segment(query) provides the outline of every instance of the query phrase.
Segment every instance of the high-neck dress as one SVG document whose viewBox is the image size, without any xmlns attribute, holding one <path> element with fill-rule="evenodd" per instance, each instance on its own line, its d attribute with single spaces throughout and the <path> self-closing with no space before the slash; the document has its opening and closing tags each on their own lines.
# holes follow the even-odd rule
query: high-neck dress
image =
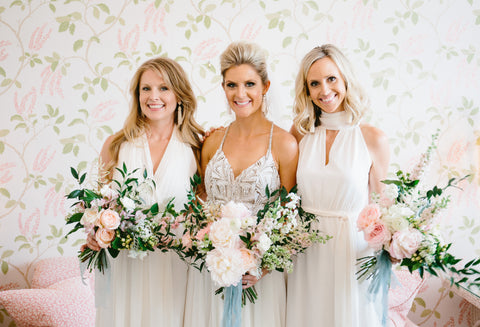
<svg viewBox="0 0 480 327">
<path fill-rule="evenodd" d="M 356 221 L 359 213 L 368 201 L 368 193 L 369 173 L 372 163 L 369 152 L 359 125 L 350 125 L 348 113 L 344 111 L 331 114 L 321 112 L 320 125 L 316 127 L 314 133 L 305 134 L 299 145 L 299 159 L 297 171 L 298 192 L 301 197 L 303 210 L 316 215 L 316 221 L 312 226 L 334 237 L 325 244 L 316 244 L 297 257 L 295 263 L 293 272 L 288 275 L 287 304 L 287 327 L 305 326 L 352 327 L 379 326 L 379 319 L 374 307 L 366 298 L 366 282 L 358 283 L 355 274 L 357 270 L 356 259 L 370 253 L 362 234 L 356 229 Z M 326 165 L 326 130 L 339 130 L 329 152 L 329 161 Z"/>
<path fill-rule="evenodd" d="M 271 152 L 271 148 L 273 128 L 273 123 L 269 138 L 269 145 L 266 154 L 235 177 L 231 166 L 223 151 L 223 144 L 228 131 L 228 127 L 220 146 L 206 167 L 205 176 L 205 184 L 207 195 L 207 201 L 212 201 L 224 204 L 232 200 L 236 202 L 242 202 L 255 214 L 266 204 L 265 188 L 267 184 L 271 191 L 278 189 L 281 185 L 277 167 Z M 258 293 L 258 298 L 254 305 L 248 302 L 242 309 L 242 327 L 285 327 L 285 312 L 286 290 L 284 273 L 274 271 L 264 276 L 255 286 Z M 223 301 L 220 295 L 214 295 L 215 291 L 218 287 L 212 282 L 209 272 L 205 269 L 201 273 L 195 269 L 190 269 L 188 278 L 185 327 L 217 327 L 221 326 L 223 310 Z"/>
<path fill-rule="evenodd" d="M 121 251 L 117 258 L 111 259 L 110 282 L 100 273 L 96 273 L 96 298 L 97 306 L 96 327 L 147 327 L 166 326 L 179 327 L 183 326 L 184 309 L 188 266 L 173 252 L 164 253 L 158 250 L 150 253 L 142 259 L 128 257 L 128 251 Z M 152 204 L 158 201 L 161 211 L 171 198 L 175 197 L 174 203 L 177 209 L 182 208 L 187 201 L 187 192 L 190 186 L 189 178 L 195 174 L 197 168 L 195 158 L 191 146 L 180 141 L 175 128 L 158 168 L 154 172 L 147 137 L 143 135 L 132 142 L 126 142 L 121 145 L 118 162 L 120 168 L 124 162 L 129 171 L 139 167 L 138 175 L 143 174 L 143 169 L 147 170 L 148 177 L 153 178 L 156 184 L 156 191 L 151 200 Z M 113 177 L 119 178 L 117 171 Z"/>
</svg>

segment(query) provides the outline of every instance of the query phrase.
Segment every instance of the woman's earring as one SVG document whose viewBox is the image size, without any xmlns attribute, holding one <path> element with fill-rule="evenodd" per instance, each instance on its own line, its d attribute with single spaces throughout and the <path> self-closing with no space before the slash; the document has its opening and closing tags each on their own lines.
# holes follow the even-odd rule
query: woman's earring
<svg viewBox="0 0 480 327">
<path fill-rule="evenodd" d="M 180 102 L 178 103 L 176 108 L 177 112 L 177 125 L 180 126 L 183 122 L 183 110 L 184 108 L 182 103 Z"/>
</svg>

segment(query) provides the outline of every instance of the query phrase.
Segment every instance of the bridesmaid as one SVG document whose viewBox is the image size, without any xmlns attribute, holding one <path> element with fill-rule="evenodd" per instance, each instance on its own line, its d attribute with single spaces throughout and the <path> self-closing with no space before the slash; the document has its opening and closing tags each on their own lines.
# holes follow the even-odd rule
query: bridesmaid
<svg viewBox="0 0 480 327">
<path fill-rule="evenodd" d="M 318 326 L 347 327 L 380 326 L 380 318 L 366 298 L 366 282 L 359 283 L 356 278 L 356 259 L 367 254 L 369 250 L 356 226 L 356 220 L 360 211 L 369 202 L 369 192 L 380 192 L 382 188 L 381 180 L 385 179 L 389 161 L 389 148 L 386 134 L 374 127 L 360 122 L 369 104 L 347 59 L 339 49 L 332 45 L 327 44 L 313 49 L 303 58 L 296 81 L 294 110 L 296 114 L 292 131 L 299 143 L 299 160 L 297 174 L 298 190 L 305 210 L 316 215 L 316 228 L 334 237 L 325 244 L 315 245 L 297 258 L 293 273 L 288 276 L 287 305 L 287 326 Z"/>
<path fill-rule="evenodd" d="M 189 180 L 197 170 L 201 144 L 200 139 L 204 132 L 194 119 L 196 108 L 196 99 L 186 75 L 181 66 L 173 60 L 161 57 L 147 61 L 140 66 L 132 79 L 130 91 L 132 100 L 130 112 L 121 130 L 107 139 L 102 149 L 100 159 L 106 166 L 108 178 L 118 178 L 118 172 L 113 168 L 121 167 L 124 162 L 130 171 L 138 167 L 140 175 L 146 168 L 148 176 L 156 182 L 155 194 L 150 201 L 159 203 L 160 208 L 174 196 L 176 209 L 182 207 L 187 200 L 187 191 L 190 185 Z M 188 267 L 174 253 L 157 250 L 141 260 L 128 257 L 127 251 L 122 251 L 117 258 L 111 260 L 110 282 L 101 274 L 96 274 L 96 301 L 97 305 L 96 326 L 113 326 L 118 327 L 139 326 L 146 327 L 163 326 L 182 327 L 183 321 Z M 98 244 L 89 236 L 86 244 L 93 249 L 98 249 Z"/>
<path fill-rule="evenodd" d="M 265 190 L 266 185 L 273 191 L 282 185 L 289 189 L 295 185 L 295 175 L 298 157 L 298 147 L 295 138 L 288 132 L 275 125 L 265 117 L 265 97 L 270 85 L 266 68 L 266 59 L 264 53 L 256 44 L 244 42 L 236 42 L 229 45 L 220 58 L 221 72 L 223 79 L 222 85 L 229 105 L 235 116 L 235 120 L 225 129 L 217 130 L 205 140 L 202 150 L 201 166 L 206 190 L 207 200 L 225 203 L 231 200 L 242 202 L 255 213 L 264 206 L 266 201 Z M 275 272 L 266 273 L 259 281 L 255 276 L 246 275 L 243 279 L 243 289 L 254 285 L 258 293 L 258 299 L 255 304 L 247 303 L 242 309 L 242 327 L 285 327 L 286 284 L 283 273 Z M 223 302 L 220 296 L 214 294 L 216 287 L 211 281 L 208 271 L 204 271 L 200 274 L 198 270 L 190 269 L 188 283 L 185 326 L 208 327 L 221 326 Z"/>
</svg>

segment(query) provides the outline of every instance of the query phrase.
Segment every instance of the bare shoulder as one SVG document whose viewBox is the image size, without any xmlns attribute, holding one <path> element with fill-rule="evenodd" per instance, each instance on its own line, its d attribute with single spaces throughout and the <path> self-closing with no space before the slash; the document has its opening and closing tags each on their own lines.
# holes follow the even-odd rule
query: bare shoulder
<svg viewBox="0 0 480 327">
<path fill-rule="evenodd" d="M 291 130 L 290 128 L 290 133 L 294 136 L 297 141 L 297 144 L 298 142 L 299 144 L 302 139 L 304 135 L 299 132 L 295 126 L 296 125 L 292 125 Z"/>
<path fill-rule="evenodd" d="M 368 148 L 372 151 L 380 151 L 388 149 L 388 138 L 385 132 L 378 128 L 368 124 L 361 124 L 360 127 L 366 143 Z"/>
<path fill-rule="evenodd" d="M 281 150 L 292 151 L 292 150 L 296 151 L 298 147 L 298 144 L 296 139 L 294 135 L 280 127 L 274 124 L 273 138 L 272 142 L 272 146 L 278 147 Z"/>
<path fill-rule="evenodd" d="M 225 134 L 226 130 L 226 128 L 218 128 L 220 129 L 215 129 L 209 136 L 205 138 L 202 148 L 202 157 L 206 156 L 209 159 L 219 146 Z"/>
</svg>

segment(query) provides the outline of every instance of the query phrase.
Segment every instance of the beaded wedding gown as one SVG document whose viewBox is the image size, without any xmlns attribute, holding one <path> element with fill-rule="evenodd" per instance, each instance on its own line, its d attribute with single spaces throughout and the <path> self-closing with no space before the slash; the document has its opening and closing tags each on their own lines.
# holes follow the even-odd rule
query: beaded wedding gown
<svg viewBox="0 0 480 327">
<path fill-rule="evenodd" d="M 110 259 L 111 266 L 110 273 L 104 276 L 96 272 L 96 302 L 97 308 L 96 327 L 134 327 L 138 326 L 147 327 L 166 326 L 170 327 L 183 326 L 184 308 L 188 266 L 174 253 L 170 252 L 164 253 L 158 250 L 150 253 L 143 259 L 129 258 L 127 251 L 122 251 L 116 259 Z M 121 145 L 118 164 L 121 168 L 124 161 L 129 171 L 140 167 L 138 174 L 142 174 L 145 167 L 149 177 L 154 179 L 156 186 L 156 192 L 151 202 L 158 201 L 161 211 L 171 198 L 175 197 L 174 203 L 178 211 L 187 201 L 186 195 L 190 185 L 189 179 L 195 173 L 197 168 L 194 155 L 190 146 L 180 141 L 175 128 L 160 164 L 154 173 L 148 142 L 145 134 L 132 142 L 126 142 Z M 113 176 L 119 179 L 118 172 Z"/>
<path fill-rule="evenodd" d="M 287 327 L 306 326 L 353 327 L 380 326 L 379 319 L 373 305 L 366 298 L 366 282 L 358 283 L 355 274 L 357 270 L 356 259 L 370 253 L 362 234 L 357 231 L 356 222 L 359 213 L 368 202 L 368 187 L 371 159 L 359 125 L 349 125 L 347 112 L 343 111 L 331 114 L 321 112 L 321 125 L 315 128 L 315 132 L 305 135 L 299 145 L 299 159 L 297 173 L 298 190 L 302 200 L 303 210 L 317 215 L 317 220 L 312 226 L 334 237 L 325 244 L 316 244 L 297 257 L 293 272 L 288 275 L 287 304 Z M 331 147 L 328 164 L 326 164 L 326 129 L 339 131 Z"/>
<path fill-rule="evenodd" d="M 222 148 L 229 128 L 226 131 L 220 146 L 206 167 L 205 176 L 205 184 L 207 195 L 207 201 L 217 201 L 221 203 L 226 203 L 231 200 L 244 203 L 255 215 L 266 203 L 265 188 L 268 184 L 270 190 L 274 191 L 280 187 L 280 180 L 277 168 L 271 152 L 273 125 L 270 133 L 269 146 L 266 154 L 256 162 L 244 170 L 236 178 Z M 241 327 L 284 327 L 286 292 L 285 279 L 283 273 L 274 271 L 264 276 L 255 286 L 258 293 L 258 298 L 254 304 L 248 303 L 242 308 Z M 218 287 L 212 282 L 209 272 L 205 269 L 200 273 L 197 269 L 189 269 L 188 278 L 185 327 L 217 327 L 221 326 L 223 310 L 223 301 L 220 295 L 215 295 L 215 291 Z"/>
</svg>

